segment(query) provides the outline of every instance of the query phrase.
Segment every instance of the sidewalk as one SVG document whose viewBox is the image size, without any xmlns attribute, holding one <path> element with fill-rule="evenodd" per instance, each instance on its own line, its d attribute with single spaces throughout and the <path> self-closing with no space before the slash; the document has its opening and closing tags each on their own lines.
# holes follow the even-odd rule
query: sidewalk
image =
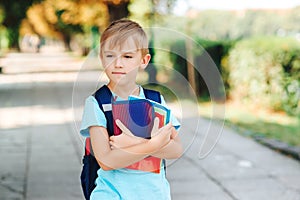
<svg viewBox="0 0 300 200">
<path fill-rule="evenodd" d="M 73 84 L 76 79 L 77 73 L 70 70 L 64 70 L 70 63 L 79 65 L 73 65 L 74 69 L 80 69 L 80 63 L 59 53 L 57 56 L 64 60 L 64 65 L 54 71 L 48 70 L 27 74 L 20 74 L 15 72 L 22 69 L 10 68 L 14 73 L 0 75 L 0 200 L 7 200 L 17 199 L 22 200 L 75 200 L 83 199 L 79 178 L 81 169 L 82 139 L 78 134 L 76 127 L 79 123 L 83 102 L 81 106 L 76 104 L 72 108 L 72 98 Z M 167 175 L 171 185 L 173 200 L 266 200 L 300 200 L 300 162 L 284 156 L 234 132 L 228 128 L 224 128 L 221 138 L 210 155 L 202 160 L 197 157 L 205 133 L 208 128 L 213 130 L 221 125 L 213 124 L 206 120 L 192 117 L 185 120 L 185 124 L 180 132 L 186 152 L 183 157 L 174 162 L 170 162 L 167 171 Z M 190 126 L 195 120 L 199 120 L 199 134 L 195 136 Z M 95 76 L 95 72 L 85 72 L 86 80 L 86 85 L 90 85 L 88 77 Z M 88 94 L 84 87 L 77 91 L 77 96 Z M 55 61 L 56 55 L 51 60 L 48 56 L 48 64 Z M 23 55 L 18 55 L 19 63 L 22 63 Z M 42 62 L 42 56 L 38 59 Z"/>
</svg>

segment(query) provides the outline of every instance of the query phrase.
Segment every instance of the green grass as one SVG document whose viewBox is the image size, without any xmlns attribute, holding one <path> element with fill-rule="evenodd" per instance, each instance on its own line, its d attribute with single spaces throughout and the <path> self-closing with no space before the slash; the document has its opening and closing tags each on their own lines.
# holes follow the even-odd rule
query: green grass
<svg viewBox="0 0 300 200">
<path fill-rule="evenodd" d="M 246 108 L 246 106 L 227 103 L 225 106 L 225 123 L 226 125 L 235 129 L 240 133 L 247 136 L 253 137 L 257 136 L 275 139 L 289 144 L 293 146 L 300 146 L 300 119 L 296 117 L 289 116 L 284 113 L 276 112 L 269 111 L 262 108 Z M 201 115 L 205 117 L 209 117 L 212 105 L 207 103 L 200 103 Z"/>
</svg>

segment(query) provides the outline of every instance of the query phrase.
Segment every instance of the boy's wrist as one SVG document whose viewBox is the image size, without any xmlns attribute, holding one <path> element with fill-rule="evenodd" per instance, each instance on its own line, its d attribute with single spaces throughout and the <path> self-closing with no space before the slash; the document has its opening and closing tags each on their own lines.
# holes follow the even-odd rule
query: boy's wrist
<svg viewBox="0 0 300 200">
<path fill-rule="evenodd" d="M 154 154 L 159 151 L 165 146 L 167 145 L 167 143 L 165 144 L 154 139 L 150 139 L 146 142 L 148 143 L 148 147 L 150 152 L 149 152 L 151 155 Z M 168 143 L 171 141 L 170 139 Z"/>
<path fill-rule="evenodd" d="M 149 155 L 152 154 L 157 151 L 158 146 L 157 145 L 153 140 L 154 139 L 147 139 L 144 144 L 145 144 L 146 147 Z"/>
</svg>

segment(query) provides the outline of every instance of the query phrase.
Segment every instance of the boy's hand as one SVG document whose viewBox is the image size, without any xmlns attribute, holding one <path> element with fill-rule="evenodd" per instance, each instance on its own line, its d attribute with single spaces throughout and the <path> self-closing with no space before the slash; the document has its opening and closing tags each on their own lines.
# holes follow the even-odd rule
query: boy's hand
<svg viewBox="0 0 300 200">
<path fill-rule="evenodd" d="M 171 138 L 172 130 L 173 127 L 171 123 L 169 123 L 166 125 L 160 128 L 159 127 L 159 119 L 157 118 L 154 119 L 154 124 L 152 129 L 150 142 L 154 149 L 157 150 L 158 150 L 170 142 Z"/>
<path fill-rule="evenodd" d="M 120 135 L 116 136 L 111 136 L 110 139 L 110 144 L 112 149 L 117 148 L 123 148 L 138 144 L 142 143 L 142 142 L 146 141 L 146 139 L 139 137 L 135 136 L 121 121 L 117 119 L 116 122 L 117 126 L 121 129 L 122 133 Z"/>
</svg>

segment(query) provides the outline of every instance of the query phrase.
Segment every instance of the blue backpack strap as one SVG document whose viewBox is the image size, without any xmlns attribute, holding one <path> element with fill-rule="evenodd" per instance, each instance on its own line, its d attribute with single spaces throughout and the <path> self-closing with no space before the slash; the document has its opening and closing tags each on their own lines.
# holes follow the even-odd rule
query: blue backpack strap
<svg viewBox="0 0 300 200">
<path fill-rule="evenodd" d="M 112 98 L 112 94 L 110 90 L 107 86 L 108 85 L 103 85 L 102 87 L 95 92 L 93 96 L 94 96 L 97 101 L 100 108 L 104 114 L 106 118 L 107 124 L 107 129 L 109 136 L 113 136 L 113 122 L 112 111 L 111 109 L 105 110 L 103 106 L 106 105 L 111 108 Z"/>
<path fill-rule="evenodd" d="M 152 90 L 143 88 L 146 99 L 149 99 L 159 103 L 161 103 L 161 96 L 159 92 L 157 91 Z"/>
</svg>

